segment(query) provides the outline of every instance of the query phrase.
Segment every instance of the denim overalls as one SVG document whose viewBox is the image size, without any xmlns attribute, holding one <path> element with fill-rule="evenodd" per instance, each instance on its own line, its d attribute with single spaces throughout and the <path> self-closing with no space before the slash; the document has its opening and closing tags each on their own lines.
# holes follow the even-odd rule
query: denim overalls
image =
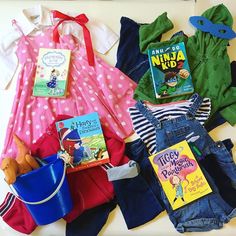
<svg viewBox="0 0 236 236">
<path fill-rule="evenodd" d="M 197 148 L 201 151 L 203 158 L 202 160 L 198 160 L 201 168 L 213 191 L 213 192 L 183 207 L 173 211 L 162 189 L 161 192 L 162 200 L 169 215 L 171 221 L 179 232 L 194 231 L 204 231 L 221 228 L 223 224 L 229 221 L 232 217 L 236 216 L 235 202 L 226 202 L 226 199 L 221 196 L 224 187 L 220 181 L 220 176 L 217 176 L 212 168 L 215 166 L 220 169 L 222 173 L 222 177 L 227 178 L 230 182 L 229 192 L 234 193 L 235 195 L 236 177 L 236 166 L 231 155 L 222 142 L 214 142 L 205 129 L 195 118 L 195 115 L 202 102 L 202 98 L 197 94 L 193 94 L 194 101 L 186 115 L 171 119 L 161 122 L 153 116 L 152 112 L 140 101 L 136 103 L 136 106 L 139 110 L 149 121 L 155 127 L 156 133 L 156 142 L 157 152 L 162 150 L 184 140 L 191 140 Z M 209 158 L 214 158 L 215 164 L 211 166 L 207 162 L 202 165 L 202 161 L 209 160 Z"/>
</svg>

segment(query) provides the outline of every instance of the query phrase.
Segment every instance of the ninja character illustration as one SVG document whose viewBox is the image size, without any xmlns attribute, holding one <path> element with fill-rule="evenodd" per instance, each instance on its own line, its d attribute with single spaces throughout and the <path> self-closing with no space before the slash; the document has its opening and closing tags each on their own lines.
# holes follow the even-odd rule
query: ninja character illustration
<svg viewBox="0 0 236 236">
<path fill-rule="evenodd" d="M 164 82 L 161 86 L 159 91 L 159 95 L 162 97 L 168 96 L 174 93 L 177 89 L 178 88 L 182 86 L 187 78 L 188 78 L 189 74 L 189 72 L 185 69 L 180 69 L 178 73 L 176 72 L 169 72 L 165 73 Z"/>
</svg>

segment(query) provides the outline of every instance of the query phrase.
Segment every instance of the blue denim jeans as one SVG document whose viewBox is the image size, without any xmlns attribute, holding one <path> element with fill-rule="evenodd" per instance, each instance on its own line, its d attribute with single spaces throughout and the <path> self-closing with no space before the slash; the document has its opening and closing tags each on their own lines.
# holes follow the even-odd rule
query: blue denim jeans
<svg viewBox="0 0 236 236">
<path fill-rule="evenodd" d="M 126 143 L 126 155 L 132 160 L 134 160 L 139 164 L 140 168 L 140 175 L 142 175 L 149 187 L 156 197 L 157 201 L 159 202 L 162 207 L 162 210 L 166 209 L 165 208 L 164 204 L 163 204 L 160 192 L 161 191 L 161 187 L 155 175 L 154 169 L 153 169 L 151 164 L 148 158 L 150 155 L 145 145 L 141 139 L 138 139 L 134 141 L 129 143 Z"/>
<path fill-rule="evenodd" d="M 98 235 L 101 230 L 107 221 L 108 218 L 110 213 L 114 210 L 117 204 L 116 199 L 111 200 L 111 201 L 85 211 L 79 216 L 76 219 L 71 222 L 66 224 L 66 236 L 79 236 L 77 235 L 86 236 L 93 236 Z"/>
<path fill-rule="evenodd" d="M 209 154 L 205 158 L 200 161 L 202 166 L 206 169 L 210 176 L 213 178 L 221 196 L 231 207 L 236 208 L 236 177 L 235 173 L 236 169 L 234 161 L 232 157 L 231 149 L 233 145 L 231 140 L 226 140 L 222 142 L 218 142 L 214 145 L 210 147 L 206 150 Z"/>
<path fill-rule="evenodd" d="M 225 123 L 226 121 L 221 115 L 219 111 L 217 112 L 211 117 L 210 121 L 207 122 L 204 127 L 205 127 L 205 129 L 209 132 L 215 128 Z"/>
<path fill-rule="evenodd" d="M 141 78 L 149 68 L 149 63 L 147 54 L 143 54 L 140 52 L 139 45 L 139 32 L 140 24 L 137 23 L 131 19 L 130 19 L 126 17 L 121 17 L 120 24 L 121 24 L 120 35 L 120 39 L 117 52 L 117 60 L 116 67 L 119 69 L 127 75 L 134 81 L 138 83 Z M 157 40 L 159 41 L 161 37 L 160 36 Z"/>
<path fill-rule="evenodd" d="M 138 140 L 131 143 L 126 143 L 126 154 L 130 159 L 134 160 L 139 163 L 140 167 L 140 171 L 139 175 L 133 178 L 124 179 L 112 181 L 114 188 L 117 201 L 125 220 L 128 229 L 130 229 L 141 225 L 151 220 L 158 215 L 165 209 L 160 200 L 160 187 L 154 174 L 151 165 L 148 160 L 148 154 L 147 150 L 145 146 L 141 140 Z"/>
<path fill-rule="evenodd" d="M 168 120 L 161 122 L 153 116 L 152 112 L 147 108 L 143 104 L 141 101 L 137 102 L 136 106 L 145 117 L 152 123 L 156 130 L 156 140 L 157 152 L 162 150 L 188 138 L 185 137 L 194 137 L 194 144 L 201 152 L 203 157 L 209 157 L 209 155 L 214 155 L 217 165 L 230 180 L 231 184 L 231 189 L 235 189 L 236 179 L 236 167 L 231 155 L 222 142 L 214 142 L 209 135 L 203 126 L 195 119 L 195 115 L 202 102 L 202 98 L 197 95 L 199 94 L 193 94 L 194 100 L 192 105 L 189 109 L 186 115 L 173 119 Z M 194 231 L 204 231 L 221 228 L 223 224 L 227 222 L 236 215 L 235 207 L 230 204 L 221 196 L 219 188 L 217 186 L 217 181 L 208 170 L 204 168 L 200 160 L 199 164 L 213 191 L 213 192 L 183 207 L 173 211 L 168 200 L 161 189 L 161 198 L 169 215 L 171 221 L 179 232 Z M 207 167 L 211 169 L 211 165 Z"/>
</svg>

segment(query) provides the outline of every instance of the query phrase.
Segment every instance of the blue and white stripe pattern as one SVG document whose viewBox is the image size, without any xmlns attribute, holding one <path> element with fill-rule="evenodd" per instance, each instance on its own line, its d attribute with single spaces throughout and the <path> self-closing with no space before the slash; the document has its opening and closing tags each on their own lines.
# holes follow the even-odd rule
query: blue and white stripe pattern
<svg viewBox="0 0 236 236">
<path fill-rule="evenodd" d="M 136 107 L 130 107 L 129 110 L 130 116 L 132 120 L 134 130 L 144 142 L 150 154 L 154 154 L 156 149 L 155 129 L 151 123 L 144 117 Z M 189 98 L 191 99 L 179 102 L 174 102 L 166 104 L 153 105 L 149 104 L 144 104 L 153 114 L 161 122 L 165 120 L 173 119 L 186 114 L 190 106 L 192 105 L 194 98 Z M 195 118 L 203 125 L 209 117 L 211 109 L 211 103 L 210 98 L 204 98 L 202 103 L 196 114 Z"/>
</svg>

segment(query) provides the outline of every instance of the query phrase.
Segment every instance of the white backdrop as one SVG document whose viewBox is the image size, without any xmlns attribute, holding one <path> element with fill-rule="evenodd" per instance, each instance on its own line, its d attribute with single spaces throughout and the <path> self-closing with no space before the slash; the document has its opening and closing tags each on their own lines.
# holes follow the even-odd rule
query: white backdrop
<svg viewBox="0 0 236 236">
<path fill-rule="evenodd" d="M 223 1 L 213 0 L 198 0 L 196 4 L 194 0 L 185 1 L 181 0 L 153 0 L 140 1 L 136 0 L 98 1 L 29 1 L 0 1 L 0 33 L 2 38 L 6 29 L 11 26 L 11 19 L 22 9 L 31 7 L 37 4 L 41 4 L 51 9 L 56 9 L 65 12 L 85 13 L 90 17 L 97 19 L 104 22 L 114 30 L 119 35 L 120 23 L 119 21 L 121 16 L 126 16 L 140 23 L 151 22 L 159 15 L 167 10 L 169 17 L 174 24 L 174 29 L 164 35 L 163 40 L 168 38 L 175 32 L 182 30 L 189 36 L 195 31 L 188 22 L 189 15 L 200 14 L 212 4 L 223 3 L 229 8 L 234 17 L 236 23 L 236 15 L 235 0 L 227 0 Z M 146 236 L 157 235 L 173 236 L 180 235 L 174 228 L 166 213 L 163 213 L 150 222 L 144 225 L 128 231 L 118 206 L 110 215 L 107 223 L 104 227 L 99 235 L 103 236 L 130 235 Z M 7 124 L 10 113 L 13 98 L 15 90 L 16 79 L 15 77 L 7 90 L 0 90 L 0 105 L 1 111 L 0 134 L 0 149 L 2 149 Z M 35 236 L 61 236 L 65 235 L 65 223 L 62 219 L 52 224 L 39 227 L 30 235 Z M 236 236 L 236 219 L 233 219 L 230 223 L 226 224 L 221 230 L 201 233 L 187 233 L 184 235 L 199 236 L 197 235 L 208 236 Z M 231 138 L 236 145 L 236 128 L 229 125 L 225 124 L 212 131 L 210 134 L 216 140 L 227 138 Z M 23 235 L 13 230 L 0 219 L 0 236 L 18 236 Z M 0 172 L 0 205 L 9 189 L 4 181 L 2 172 Z M 114 65 L 116 61 L 116 52 L 118 44 L 116 44 L 108 54 L 102 57 L 109 63 Z M 236 41 L 234 38 L 231 42 L 229 54 L 232 60 L 236 60 Z M 234 150 L 234 159 L 236 159 L 235 147 Z M 236 24 L 234 24 L 234 30 L 236 30 Z"/>
</svg>

